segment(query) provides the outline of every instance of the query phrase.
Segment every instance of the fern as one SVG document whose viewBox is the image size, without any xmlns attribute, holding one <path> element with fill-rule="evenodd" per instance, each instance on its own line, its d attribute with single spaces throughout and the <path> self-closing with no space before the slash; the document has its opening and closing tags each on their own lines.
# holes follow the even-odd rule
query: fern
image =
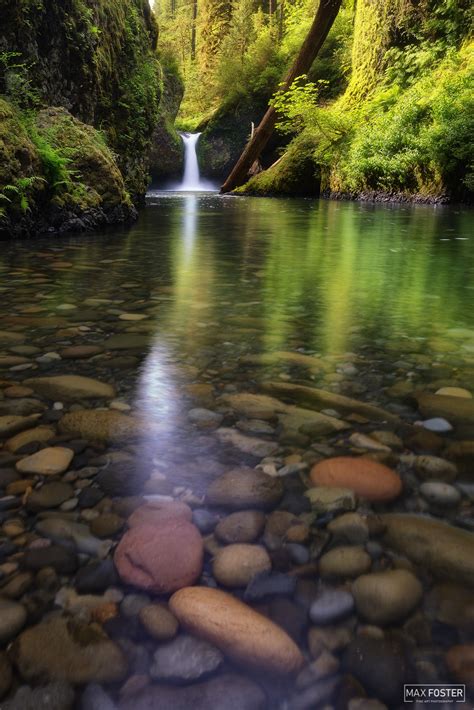
<svg viewBox="0 0 474 710">
<path fill-rule="evenodd" d="M 24 212 L 30 211 L 30 207 L 28 193 L 35 188 L 36 184 L 46 182 L 41 176 L 30 176 L 28 177 L 22 177 L 17 179 L 14 184 L 8 184 L 4 186 L 0 192 L 0 201 L 11 203 L 18 202 L 20 209 Z M 5 216 L 5 207 L 0 207 L 0 216 Z M 11 198 L 7 195 L 11 194 Z"/>
</svg>

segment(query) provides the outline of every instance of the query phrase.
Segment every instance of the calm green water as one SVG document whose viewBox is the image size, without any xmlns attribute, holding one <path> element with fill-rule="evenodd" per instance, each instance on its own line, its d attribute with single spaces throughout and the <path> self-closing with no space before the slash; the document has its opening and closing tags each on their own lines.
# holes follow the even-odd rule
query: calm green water
<svg viewBox="0 0 474 710">
<path fill-rule="evenodd" d="M 384 206 L 308 200 L 232 198 L 206 194 L 152 193 L 136 225 L 102 234 L 6 243 L 2 248 L 0 264 L 5 317 L 34 303 L 51 313 L 69 315 L 56 309 L 64 302 L 79 306 L 89 297 L 109 299 L 94 317 L 103 331 L 117 331 L 114 315 L 107 312 L 115 306 L 147 309 L 148 320 L 142 324 L 120 323 L 119 328 L 153 334 L 155 346 L 169 346 L 175 355 L 199 368 L 225 366 L 234 370 L 237 355 L 278 350 L 297 350 L 337 358 L 346 353 L 362 355 L 373 373 L 384 370 L 404 352 L 419 352 L 435 360 L 464 366 L 468 377 L 474 357 L 474 332 L 457 334 L 453 330 L 474 328 L 474 252 L 472 248 L 473 211 L 451 208 Z M 70 265 L 45 272 L 52 259 L 66 260 Z M 81 308 L 73 315 L 76 323 L 81 322 Z M 83 321 L 87 323 L 91 308 L 85 309 Z"/>
<path fill-rule="evenodd" d="M 224 445 L 212 429 L 193 425 L 188 411 L 197 407 L 220 408 L 214 394 L 258 391 L 260 380 L 301 381 L 360 399 L 376 402 L 401 414 L 405 421 L 414 421 L 419 415 L 403 395 L 418 388 L 433 391 L 444 384 L 474 388 L 474 288 L 473 213 L 465 209 L 371 205 L 307 200 L 224 198 L 214 194 L 151 193 L 137 224 L 100 233 L 4 243 L 0 255 L 0 328 L 6 344 L 0 351 L 0 377 L 21 384 L 33 374 L 80 374 L 113 384 L 122 408 L 152 424 L 132 446 L 117 439 L 110 444 L 125 457 L 126 475 L 104 493 L 111 497 L 141 493 L 179 496 L 200 507 L 210 479 L 235 465 L 254 464 L 264 456 L 248 457 L 249 451 Z M 262 438 L 263 445 L 279 440 L 281 456 L 305 453 L 307 443 L 285 439 L 270 425 L 224 411 L 218 420 Z M 433 648 L 443 651 L 464 636 L 457 629 L 443 636 L 444 625 L 433 637 Z M 405 499 L 393 504 L 402 510 L 427 511 L 413 492 L 413 475 Z M 64 348 L 85 345 L 100 346 L 85 359 L 60 359 Z M 467 493 L 463 499 L 461 522 L 456 509 L 447 513 L 457 524 L 473 528 Z M 289 689 L 267 686 L 268 708 L 277 708 Z M 56 424 L 63 410 L 50 401 L 41 421 Z M 96 461 L 96 451 L 91 446 L 73 462 L 78 469 Z M 291 500 L 303 498 L 303 483 L 297 478 L 287 485 Z M 17 411 L 18 401 L 1 396 L 1 413 Z M 212 578 L 211 555 L 207 555 L 202 584 Z M 445 679 L 444 670 L 436 667 L 429 678 Z M 307 452 L 317 458 L 328 442 L 317 440 L 324 447 Z M 300 354 L 317 356 L 312 367 Z M 266 353 L 265 365 L 255 357 Z M 78 406 L 66 402 L 65 411 Z M 136 643 L 150 643 L 135 635 Z"/>
</svg>

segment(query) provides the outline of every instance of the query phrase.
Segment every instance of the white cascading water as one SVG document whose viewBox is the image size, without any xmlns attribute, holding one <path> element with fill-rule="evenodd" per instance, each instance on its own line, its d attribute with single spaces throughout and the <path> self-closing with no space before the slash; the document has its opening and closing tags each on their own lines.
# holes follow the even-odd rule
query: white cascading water
<svg viewBox="0 0 474 710">
<path fill-rule="evenodd" d="M 182 182 L 176 190 L 181 191 L 194 192 L 201 191 L 213 191 L 215 188 L 207 181 L 201 179 L 200 176 L 196 147 L 201 133 L 180 133 L 184 146 L 184 173 Z"/>
</svg>

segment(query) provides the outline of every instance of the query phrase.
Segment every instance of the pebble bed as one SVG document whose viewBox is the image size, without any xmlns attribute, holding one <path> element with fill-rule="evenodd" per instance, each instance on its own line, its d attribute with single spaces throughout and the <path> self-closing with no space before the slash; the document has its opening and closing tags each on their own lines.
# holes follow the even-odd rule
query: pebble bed
<svg viewBox="0 0 474 710">
<path fill-rule="evenodd" d="M 284 350 L 257 346 L 262 320 L 249 304 L 228 304 L 225 319 L 209 323 L 197 299 L 187 321 L 165 341 L 156 336 L 172 309 L 170 285 L 131 276 L 124 257 L 114 257 L 112 241 L 98 260 L 73 240 L 26 255 L 25 247 L 1 287 L 0 356 L 0 710 L 93 710 L 313 710 L 379 710 L 403 707 L 404 683 L 465 683 L 467 703 L 435 707 L 472 707 L 474 684 L 474 398 L 474 330 L 457 327 L 427 336 L 381 339 L 351 352 L 328 355 L 308 351 L 292 336 Z M 118 282 L 107 276 L 108 270 L 130 275 Z"/>
</svg>

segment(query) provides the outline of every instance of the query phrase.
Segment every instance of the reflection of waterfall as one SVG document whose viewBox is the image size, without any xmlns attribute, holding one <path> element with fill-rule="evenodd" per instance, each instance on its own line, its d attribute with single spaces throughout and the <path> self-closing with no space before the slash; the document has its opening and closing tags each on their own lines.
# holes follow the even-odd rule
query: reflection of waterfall
<svg viewBox="0 0 474 710">
<path fill-rule="evenodd" d="M 216 189 L 207 181 L 201 179 L 200 174 L 196 148 L 201 133 L 182 133 L 181 136 L 184 146 L 184 173 L 182 183 L 176 189 L 179 191 L 212 191 Z"/>
<path fill-rule="evenodd" d="M 192 258 L 194 244 L 196 235 L 197 217 L 197 203 L 198 197 L 195 195 L 189 195 L 185 197 L 185 202 L 183 218 L 183 254 L 185 261 L 184 266 L 187 267 L 189 259 Z"/>
</svg>

